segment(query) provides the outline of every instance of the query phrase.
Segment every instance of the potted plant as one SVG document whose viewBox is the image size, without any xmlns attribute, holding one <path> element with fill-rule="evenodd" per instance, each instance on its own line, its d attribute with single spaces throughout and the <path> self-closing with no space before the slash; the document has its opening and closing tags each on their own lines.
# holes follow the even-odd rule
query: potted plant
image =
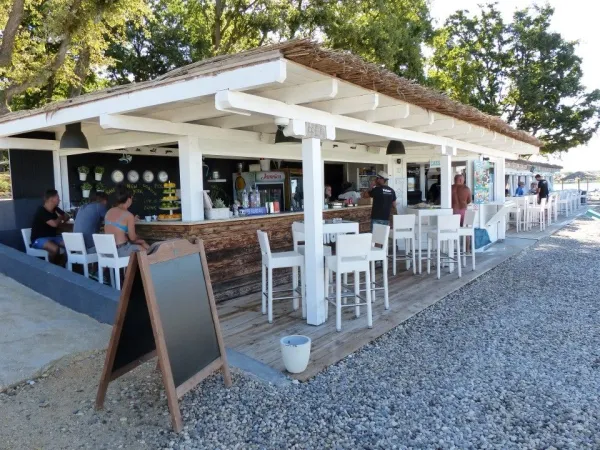
<svg viewBox="0 0 600 450">
<path fill-rule="evenodd" d="M 96 166 L 94 170 L 95 176 L 95 180 L 97 181 L 101 181 L 104 171 L 104 167 L 100 166 Z"/>
<path fill-rule="evenodd" d="M 97 182 L 99 183 L 96 183 L 95 188 L 96 192 L 104 192 L 104 186 L 101 182 Z"/>
<path fill-rule="evenodd" d="M 78 169 L 80 180 L 81 181 L 85 181 L 87 180 L 87 176 L 89 172 L 89 168 L 86 166 L 79 166 Z"/>
<path fill-rule="evenodd" d="M 205 213 L 206 219 L 212 220 L 219 219 L 225 219 L 229 218 L 229 209 L 223 200 L 218 198 L 212 203 L 212 207 L 206 209 Z"/>
<path fill-rule="evenodd" d="M 83 198 L 89 198 L 90 192 L 92 188 L 92 184 L 86 182 L 81 185 L 82 193 Z"/>
</svg>

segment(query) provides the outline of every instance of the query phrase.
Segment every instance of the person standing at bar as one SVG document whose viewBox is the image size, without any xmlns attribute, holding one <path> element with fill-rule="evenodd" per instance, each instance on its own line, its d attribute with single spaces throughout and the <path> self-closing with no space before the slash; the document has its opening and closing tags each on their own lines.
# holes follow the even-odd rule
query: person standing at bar
<svg viewBox="0 0 600 450">
<path fill-rule="evenodd" d="M 389 219 L 392 207 L 396 208 L 396 195 L 394 190 L 385 184 L 389 178 L 388 174 L 381 170 L 377 175 L 375 182 L 369 192 L 369 195 L 373 200 L 371 215 L 371 230 L 373 229 L 373 225 L 376 224 L 389 225 Z"/>
<path fill-rule="evenodd" d="M 73 232 L 78 233 L 82 233 L 85 245 L 88 253 L 96 253 L 96 252 L 92 235 L 99 232 L 103 221 L 108 209 L 108 196 L 103 192 L 98 192 L 96 195 L 96 201 L 83 206 L 79 210 L 76 217 Z"/>
<path fill-rule="evenodd" d="M 463 225 L 464 219 L 468 204 L 471 203 L 471 198 L 472 198 L 470 189 L 464 184 L 464 177 L 461 173 L 454 176 L 454 183 L 451 190 L 452 202 L 453 214 L 459 214 L 461 218 L 460 221 L 461 226 Z"/>
<path fill-rule="evenodd" d="M 538 204 L 540 204 L 542 199 L 545 198 L 547 199 L 549 195 L 549 188 L 547 180 L 544 179 L 541 175 L 537 174 L 535 178 L 538 183 L 537 188 Z"/>
</svg>

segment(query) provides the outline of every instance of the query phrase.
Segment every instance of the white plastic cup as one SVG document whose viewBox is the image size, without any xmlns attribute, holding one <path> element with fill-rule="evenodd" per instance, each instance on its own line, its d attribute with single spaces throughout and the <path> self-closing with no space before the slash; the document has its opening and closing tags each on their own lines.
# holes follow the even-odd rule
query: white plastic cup
<svg viewBox="0 0 600 450">
<path fill-rule="evenodd" d="M 301 335 L 293 335 L 284 337 L 280 340 L 282 356 L 284 365 L 287 371 L 291 373 L 296 374 L 303 372 L 307 367 L 309 362 L 311 347 L 311 340 L 309 337 Z"/>
<path fill-rule="evenodd" d="M 152 216 L 145 216 L 145 221 L 147 222 L 151 222 L 152 220 Z"/>
</svg>

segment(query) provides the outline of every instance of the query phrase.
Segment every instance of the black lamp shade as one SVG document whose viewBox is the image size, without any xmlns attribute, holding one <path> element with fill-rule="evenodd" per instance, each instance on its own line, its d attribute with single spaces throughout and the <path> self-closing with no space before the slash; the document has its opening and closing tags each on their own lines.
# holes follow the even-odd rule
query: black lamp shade
<svg viewBox="0 0 600 450">
<path fill-rule="evenodd" d="M 278 126 L 277 131 L 275 137 L 275 144 L 284 143 L 300 143 L 302 139 L 295 138 L 291 136 L 286 136 L 283 131 L 284 127 L 282 126 Z"/>
<path fill-rule="evenodd" d="M 81 129 L 81 123 L 75 123 L 66 125 L 66 131 L 62 136 L 60 142 L 60 149 L 89 149 L 89 145 L 87 140 Z"/>
<path fill-rule="evenodd" d="M 405 148 L 402 142 L 393 140 L 391 141 L 390 141 L 387 147 L 386 154 L 387 155 L 405 155 L 406 153 Z"/>
</svg>

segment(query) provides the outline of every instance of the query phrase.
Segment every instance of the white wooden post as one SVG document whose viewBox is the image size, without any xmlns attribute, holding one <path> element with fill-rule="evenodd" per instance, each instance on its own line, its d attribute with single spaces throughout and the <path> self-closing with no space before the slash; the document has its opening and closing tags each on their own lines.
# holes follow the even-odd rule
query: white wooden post
<svg viewBox="0 0 600 450">
<path fill-rule="evenodd" d="M 452 208 L 451 195 L 452 175 L 451 158 L 450 154 L 442 154 L 440 162 L 441 188 L 441 208 Z"/>
<path fill-rule="evenodd" d="M 62 191 L 60 192 L 63 209 L 67 210 L 71 208 L 70 199 L 69 178 L 68 169 L 68 165 L 67 156 L 60 156 L 60 169 L 61 183 Z"/>
<path fill-rule="evenodd" d="M 53 169 L 54 183 L 54 187 L 58 193 L 61 198 L 60 206 L 65 210 L 66 206 L 62 197 L 63 193 L 62 179 L 61 174 L 61 165 L 60 156 L 58 150 L 52 151 L 53 161 Z"/>
<path fill-rule="evenodd" d="M 323 226 L 323 198 L 321 186 L 323 165 L 321 153 L 320 139 L 312 138 L 303 138 L 302 143 L 302 151 L 304 198 L 305 252 L 305 264 L 307 314 L 307 323 L 311 325 L 319 325 L 325 322 L 325 307 L 324 300 L 325 296 L 324 277 Z"/>
<path fill-rule="evenodd" d="M 426 200 L 426 194 L 427 196 L 426 187 L 426 181 L 425 164 L 421 163 L 419 167 L 419 188 L 421 192 L 422 195 L 421 200 L 424 201 Z"/>
<path fill-rule="evenodd" d="M 181 197 L 182 221 L 195 221 L 204 220 L 203 197 L 203 170 L 202 155 L 199 138 L 190 136 L 185 136 L 178 140 L 179 150 L 179 158 L 180 180 Z"/>
<path fill-rule="evenodd" d="M 498 158 L 495 165 L 495 175 L 496 179 L 495 188 L 496 189 L 495 196 L 495 202 L 499 204 L 499 205 L 503 205 L 506 200 L 505 191 L 505 187 L 506 183 L 505 178 L 505 158 Z M 498 228 L 498 239 L 505 240 L 506 224 L 506 214 L 502 220 Z M 501 209 L 501 206 L 497 207 Z"/>
</svg>

